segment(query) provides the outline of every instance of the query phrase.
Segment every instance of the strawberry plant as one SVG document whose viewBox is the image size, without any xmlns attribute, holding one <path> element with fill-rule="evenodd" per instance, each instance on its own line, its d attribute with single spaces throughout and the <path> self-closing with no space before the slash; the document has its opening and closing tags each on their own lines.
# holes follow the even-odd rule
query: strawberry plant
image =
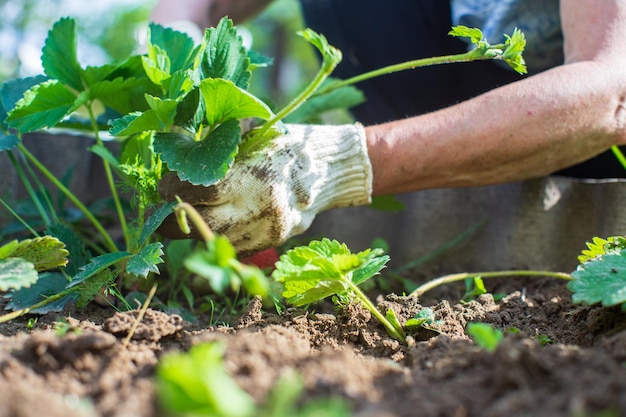
<svg viewBox="0 0 626 417">
<path fill-rule="evenodd" d="M 272 273 L 272 277 L 283 285 L 282 295 L 291 304 L 295 306 L 304 306 L 332 296 L 335 304 L 343 304 L 356 300 L 364 305 L 385 327 L 390 336 L 398 340 L 405 341 L 406 333 L 390 308 L 384 316 L 358 286 L 378 273 L 389 260 L 388 256 L 382 254 L 382 250 L 370 249 L 354 254 L 344 244 L 325 238 L 320 241 L 313 240 L 306 246 L 297 247 L 286 252 L 276 264 L 276 270 Z"/>
<path fill-rule="evenodd" d="M 384 68 L 348 80 L 336 81 L 328 79 L 343 55 L 321 35 L 307 29 L 299 34 L 322 55 L 322 66 L 308 85 L 281 109 L 275 110 L 248 91 L 254 72 L 269 64 L 269 60 L 246 49 L 231 20 L 224 18 L 214 27 L 206 30 L 199 46 L 186 34 L 154 24 L 149 25 L 146 52 L 131 56 L 122 62 L 95 66 L 82 66 L 77 57 L 76 22 L 70 18 L 62 18 L 53 25 L 44 43 L 41 58 L 44 75 L 10 81 L 0 86 L 0 152 L 6 152 L 42 219 L 43 233 L 64 243 L 68 251 L 68 264 L 57 273 L 28 273 L 30 286 L 12 288 L 10 305 L 19 314 L 35 306 L 42 312 L 60 308 L 70 300 L 83 305 L 102 292 L 121 294 L 118 285 L 136 285 L 153 279 L 163 261 L 164 241 L 154 234 L 163 220 L 171 214 L 176 204 L 162 201 L 156 186 L 166 172 L 175 172 L 181 180 L 200 186 L 207 186 L 220 181 L 238 157 L 260 149 L 277 135 L 287 132 L 282 121 L 298 110 L 301 115 L 333 108 L 339 103 L 350 105 L 360 98 L 352 84 L 388 73 L 428 65 L 489 59 L 503 60 L 519 72 L 526 72 L 521 54 L 526 41 L 518 29 L 503 44 L 489 45 L 478 29 L 455 27 L 449 34 L 470 38 L 476 48 L 459 55 L 421 59 Z M 31 153 L 22 140 L 22 135 L 50 129 L 72 130 L 94 138 L 89 150 L 101 158 L 122 238 L 115 237 L 102 219 Z M 234 251 L 219 237 L 205 241 L 205 247 L 192 254 L 185 264 L 194 274 L 207 277 L 216 291 L 260 281 L 249 277 L 250 270 L 232 262 Z M 83 236 L 59 215 L 47 197 L 47 191 L 31 174 L 37 170 L 79 211 L 95 232 Z M 34 236 L 40 236 L 6 201 L 0 200 Z M 121 145 L 121 150 L 115 155 L 106 144 L 105 132 Z M 134 192 L 131 207 L 126 206 L 120 192 L 124 188 Z M 254 119 L 258 126 L 248 131 L 241 129 L 243 119 Z M 6 260 L 0 267 L 0 275 L 8 272 L 12 264 Z M 222 255 L 209 255 L 213 251 L 222 251 Z M 193 300 L 189 292 L 183 289 L 188 299 Z"/>
</svg>

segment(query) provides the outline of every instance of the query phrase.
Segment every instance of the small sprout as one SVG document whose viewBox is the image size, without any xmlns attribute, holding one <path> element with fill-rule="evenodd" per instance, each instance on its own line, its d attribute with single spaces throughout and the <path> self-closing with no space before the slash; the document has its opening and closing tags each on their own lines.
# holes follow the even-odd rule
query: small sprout
<svg viewBox="0 0 626 417">
<path fill-rule="evenodd" d="M 467 326 L 467 333 L 471 335 L 475 343 L 489 352 L 494 352 L 497 347 L 503 338 L 503 334 L 501 330 L 495 329 L 489 325 L 484 323 L 469 323 Z"/>
</svg>

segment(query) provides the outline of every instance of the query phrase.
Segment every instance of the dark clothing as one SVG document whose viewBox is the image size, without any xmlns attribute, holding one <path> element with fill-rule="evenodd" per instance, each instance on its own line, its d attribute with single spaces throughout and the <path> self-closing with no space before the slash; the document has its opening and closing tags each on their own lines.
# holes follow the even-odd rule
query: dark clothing
<svg viewBox="0 0 626 417">
<path fill-rule="evenodd" d="M 467 50 L 467 43 L 447 35 L 452 25 L 450 2 L 442 0 L 301 0 L 302 9 L 307 26 L 327 37 L 330 43 L 340 49 L 345 57 L 333 75 L 343 79 L 385 66 L 419 58 L 461 53 Z M 366 103 L 352 109 L 353 117 L 365 124 L 375 124 L 417 115 L 447 107 L 524 77 L 492 61 L 478 62 L 449 64 L 420 68 L 382 76 L 361 83 L 356 86 L 365 93 Z M 626 172 L 610 151 L 595 158 L 557 173 L 561 175 L 586 178 L 626 177 Z"/>
</svg>

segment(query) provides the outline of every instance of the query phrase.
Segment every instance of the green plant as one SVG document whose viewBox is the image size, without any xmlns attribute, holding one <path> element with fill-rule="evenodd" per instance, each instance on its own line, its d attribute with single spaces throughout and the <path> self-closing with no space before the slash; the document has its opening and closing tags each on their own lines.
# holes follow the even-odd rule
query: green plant
<svg viewBox="0 0 626 417">
<path fill-rule="evenodd" d="M 302 381 L 294 371 L 283 373 L 270 393 L 265 404 L 257 405 L 247 393 L 241 389 L 224 369 L 223 362 L 224 346 L 218 343 L 206 343 L 193 346 L 187 353 L 172 353 L 163 357 L 157 366 L 156 379 L 158 397 L 160 406 L 168 415 L 177 416 L 232 417 L 269 417 L 282 416 L 305 417 L 346 417 L 350 416 L 348 404 L 340 398 L 332 398 L 313 401 L 300 405 L 299 402 L 303 389 Z"/>
<path fill-rule="evenodd" d="M 503 339 L 503 335 L 502 331 L 495 329 L 491 326 L 484 323 L 468 323 L 466 331 L 471 335 L 476 344 L 490 352 L 494 352 L 497 347 Z"/>
<path fill-rule="evenodd" d="M 9 306 L 17 311 L 2 320 L 32 311 L 44 312 L 58 309 L 71 300 L 83 306 L 103 291 L 121 295 L 118 286 L 134 285 L 140 280 L 151 281 L 163 262 L 164 244 L 154 233 L 165 218 L 171 214 L 176 203 L 163 203 L 157 191 L 157 183 L 166 172 L 175 172 L 181 180 L 204 186 L 220 181 L 237 158 L 262 148 L 277 135 L 287 131 L 282 121 L 297 110 L 310 115 L 312 107 L 319 112 L 361 100 L 352 85 L 367 78 L 427 65 L 488 59 L 501 59 L 520 72 L 526 71 L 521 54 L 525 44 L 523 34 L 517 30 L 502 44 L 489 46 L 478 29 L 455 27 L 449 34 L 469 37 L 476 47 L 465 54 L 419 60 L 384 68 L 345 81 L 332 81 L 328 78 L 341 59 L 341 52 L 328 43 L 322 35 L 306 29 L 299 34 L 322 55 L 322 65 L 308 86 L 281 109 L 275 111 L 248 91 L 254 70 L 268 65 L 269 60 L 245 48 L 232 22 L 225 18 L 215 27 L 206 30 L 202 41 L 198 46 L 185 34 L 154 24 L 150 25 L 145 54 L 136 54 L 121 62 L 82 67 L 77 57 L 76 22 L 70 18 L 62 18 L 52 26 L 42 50 L 42 65 L 45 75 L 6 82 L 0 88 L 0 151 L 6 152 L 41 217 L 45 234 L 57 238 L 67 246 L 69 263 L 60 273 L 40 274 L 33 286 L 13 289 Z M 110 191 L 113 210 L 122 233 L 122 239 L 115 239 L 106 224 L 69 189 L 65 181 L 57 179 L 24 145 L 21 135 L 53 128 L 69 129 L 93 136 L 94 144 L 89 150 L 101 158 Z M 208 279 L 216 291 L 249 280 L 248 270 L 229 261 L 224 264 L 210 257 L 233 258 L 234 253 L 220 236 L 205 242 L 206 249 L 194 251 L 186 263 L 187 268 Z M 92 227 L 88 230 L 72 228 L 57 212 L 40 182 L 31 174 L 36 171 L 43 175 Z M 106 130 L 122 145 L 119 154 L 113 154 L 103 141 L 102 132 Z M 240 121 L 254 118 L 260 124 L 246 133 L 241 130 Z M 133 191 L 132 205 L 128 208 L 121 196 L 121 187 Z M 5 202 L 1 201 L 33 235 L 38 233 Z M 195 301 L 185 286 L 177 285 L 173 293 L 182 292 L 190 305 Z M 207 267 L 207 262 L 220 264 L 225 270 Z M 209 251 L 224 251 L 220 256 Z"/>
<path fill-rule="evenodd" d="M 348 249 L 346 245 L 326 238 L 319 241 L 315 240 L 310 242 L 307 246 L 302 246 L 291 249 L 281 256 L 272 277 L 283 285 L 283 290 L 282 294 L 289 303 L 295 306 L 304 306 L 332 296 L 335 304 L 344 304 L 356 299 L 364 305 L 385 327 L 390 336 L 398 340 L 405 341 L 406 333 L 390 308 L 384 316 L 358 286 L 375 275 L 385 266 L 389 259 L 388 255 L 382 255 L 382 250 L 370 249 L 354 254 Z"/>
<path fill-rule="evenodd" d="M 572 274 L 572 281 L 568 283 L 568 287 L 573 293 L 572 297 L 574 302 L 590 304 L 600 303 L 605 307 L 617 305 L 621 305 L 622 309 L 626 310 L 626 236 L 613 236 L 605 239 L 594 237 L 592 241 L 587 243 L 588 249 L 583 250 L 579 258 L 580 265 Z"/>
</svg>

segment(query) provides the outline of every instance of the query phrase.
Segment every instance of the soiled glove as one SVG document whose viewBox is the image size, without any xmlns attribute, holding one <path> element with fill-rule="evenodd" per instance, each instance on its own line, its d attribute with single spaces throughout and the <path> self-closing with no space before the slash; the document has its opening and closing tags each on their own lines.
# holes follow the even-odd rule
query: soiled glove
<svg viewBox="0 0 626 417">
<path fill-rule="evenodd" d="M 238 158 L 224 179 L 210 187 L 194 186 L 187 182 L 182 182 L 171 172 L 160 181 L 159 190 L 164 198 L 171 201 L 177 196 L 194 206 L 213 230 L 228 237 L 239 253 L 248 253 L 282 244 L 289 238 L 305 231 L 311 224 L 318 212 L 333 208 L 367 204 L 371 201 L 372 171 L 366 145 L 364 128 L 358 124 L 343 125 L 287 125 L 289 133 L 274 139 L 260 151 Z M 174 222 L 166 222 L 159 232 L 167 237 L 184 237 Z"/>
</svg>

